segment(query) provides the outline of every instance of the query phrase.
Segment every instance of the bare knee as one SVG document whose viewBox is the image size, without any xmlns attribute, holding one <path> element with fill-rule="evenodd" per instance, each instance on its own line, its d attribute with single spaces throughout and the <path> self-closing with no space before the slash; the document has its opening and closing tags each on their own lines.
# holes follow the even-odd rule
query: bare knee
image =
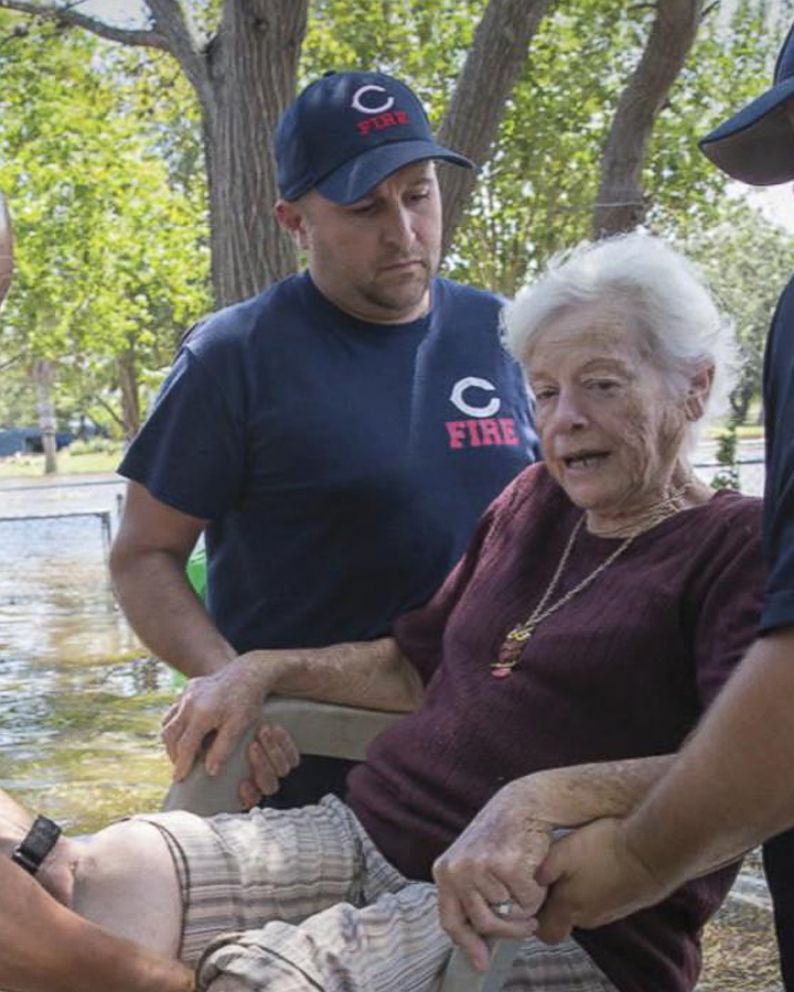
<svg viewBox="0 0 794 992">
<path fill-rule="evenodd" d="M 74 865 L 73 909 L 85 918 L 100 925 L 108 931 L 135 941 L 152 950 L 176 958 L 179 948 L 182 925 L 182 904 L 178 881 L 168 847 L 158 828 L 142 821 L 126 821 L 109 827 L 88 839 L 79 849 Z"/>
</svg>

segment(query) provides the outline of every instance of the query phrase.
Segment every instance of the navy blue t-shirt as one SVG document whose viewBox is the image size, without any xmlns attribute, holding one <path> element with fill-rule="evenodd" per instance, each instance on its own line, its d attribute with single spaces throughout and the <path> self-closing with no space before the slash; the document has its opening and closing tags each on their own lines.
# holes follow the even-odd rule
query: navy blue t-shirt
<svg viewBox="0 0 794 992">
<path fill-rule="evenodd" d="M 432 282 L 432 309 L 423 319 L 400 325 L 369 324 L 345 314 L 323 297 L 305 272 L 273 286 L 262 295 L 213 315 L 186 340 L 143 428 L 122 462 L 120 473 L 144 485 L 155 498 L 191 516 L 207 519 L 208 607 L 221 632 L 239 652 L 264 647 L 314 646 L 384 636 L 397 616 L 427 601 L 462 553 L 481 513 L 502 488 L 535 457 L 536 444 L 523 377 L 498 341 L 498 297 L 441 279 Z"/>
<path fill-rule="evenodd" d="M 762 631 L 769 631 L 781 626 L 794 624 L 794 280 L 792 278 L 780 299 L 772 324 L 766 350 L 763 387 L 766 448 L 766 478 L 764 500 L 764 545 L 769 568 L 761 626 Z"/>
<path fill-rule="evenodd" d="M 763 387 L 766 447 L 766 477 L 764 501 L 764 543 L 768 572 L 760 630 L 766 634 L 780 627 L 794 624 L 794 278 L 782 293 L 774 316 L 766 350 Z M 764 844 L 764 865 L 774 905 L 776 930 L 785 989 L 794 992 L 794 831 L 787 831 Z"/>
</svg>

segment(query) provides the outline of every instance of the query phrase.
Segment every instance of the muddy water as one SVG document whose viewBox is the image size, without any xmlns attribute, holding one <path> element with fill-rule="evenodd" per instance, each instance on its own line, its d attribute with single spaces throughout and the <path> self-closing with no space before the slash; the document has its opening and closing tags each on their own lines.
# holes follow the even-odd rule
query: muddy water
<svg viewBox="0 0 794 992">
<path fill-rule="evenodd" d="M 93 483 L 54 488 L 21 480 L 3 480 L 0 486 L 0 786 L 76 831 L 88 831 L 123 813 L 157 807 L 170 774 L 158 742 L 159 719 L 174 691 L 171 674 L 164 666 L 147 658 L 114 602 L 107 574 L 106 524 L 115 530 L 121 483 L 98 478 Z M 21 519 L 46 514 L 72 514 L 58 519 Z M 103 513 L 106 517 L 81 516 L 77 513 Z"/>
</svg>

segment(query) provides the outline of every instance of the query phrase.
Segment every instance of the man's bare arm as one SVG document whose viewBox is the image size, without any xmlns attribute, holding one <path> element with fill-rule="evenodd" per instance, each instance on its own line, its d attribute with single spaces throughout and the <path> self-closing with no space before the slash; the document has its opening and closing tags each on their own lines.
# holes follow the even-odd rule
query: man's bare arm
<svg viewBox="0 0 794 992">
<path fill-rule="evenodd" d="M 485 936 L 524 937 L 534 930 L 533 918 L 545 894 L 534 875 L 547 853 L 554 827 L 573 827 L 599 817 L 623 815 L 633 808 L 674 761 L 670 755 L 611 762 L 586 764 L 542 771 L 516 780 L 503 787 L 481 811 L 451 847 L 435 862 L 433 874 L 439 889 L 440 920 L 454 942 L 466 951 L 476 968 L 485 968 L 488 958 Z M 492 906 L 507 900 L 515 906 L 509 919 L 495 915 Z"/>
<path fill-rule="evenodd" d="M 136 633 L 152 652 L 171 666 L 191 677 L 212 674 L 236 656 L 234 649 L 221 635 L 187 580 L 185 568 L 188 557 L 206 522 L 169 507 L 151 496 L 143 486 L 131 481 L 128 485 L 123 519 L 111 552 L 110 567 L 117 598 Z"/>
<path fill-rule="evenodd" d="M 544 865 L 543 880 L 556 883 L 544 912 L 544 934 L 558 940 L 574 926 L 598 926 L 656 902 L 687 880 L 719 865 L 794 824 L 794 780 L 790 772 L 794 758 L 794 722 L 791 718 L 791 701 L 794 696 L 794 627 L 787 627 L 757 640 L 672 766 L 637 809 L 622 822 L 610 821 L 585 828 L 582 838 L 566 838 L 550 856 L 548 873 Z M 609 863 L 609 873 L 598 869 Z"/>
<path fill-rule="evenodd" d="M 0 987 L 18 992 L 95 992 L 101 989 L 116 992 L 190 992 L 194 987 L 192 971 L 182 964 L 157 955 L 130 941 L 114 936 L 80 917 L 56 901 L 32 878 L 8 861 L 0 861 Z"/>
</svg>

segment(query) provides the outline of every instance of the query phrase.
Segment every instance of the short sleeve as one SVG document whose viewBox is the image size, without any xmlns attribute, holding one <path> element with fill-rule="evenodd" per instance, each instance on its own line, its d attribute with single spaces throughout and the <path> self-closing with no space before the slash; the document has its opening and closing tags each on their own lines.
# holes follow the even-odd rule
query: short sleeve
<svg viewBox="0 0 794 992">
<path fill-rule="evenodd" d="M 691 599 L 692 613 L 696 617 L 694 636 L 697 683 L 700 699 L 704 708 L 710 705 L 757 636 L 766 571 L 763 560 L 759 501 L 749 499 L 728 521 L 727 532 L 718 543 L 711 544 L 708 558 L 704 562 Z"/>
<path fill-rule="evenodd" d="M 777 481 L 776 492 L 768 492 L 765 501 L 765 528 L 768 535 L 767 549 L 769 564 L 769 573 L 765 591 L 762 627 L 764 632 L 780 627 L 794 624 L 794 436 L 788 438 L 778 434 L 768 470 Z"/>
<path fill-rule="evenodd" d="M 765 358 L 763 387 L 766 434 L 766 480 L 764 498 L 764 545 L 769 569 L 761 626 L 762 633 L 794 623 L 794 347 L 791 342 L 794 325 L 794 279 L 792 279 L 781 296 L 772 321 Z"/>
<path fill-rule="evenodd" d="M 149 417 L 130 447 L 119 468 L 120 474 L 143 485 L 156 499 L 187 514 L 204 519 L 215 519 L 223 514 L 238 501 L 243 483 L 246 457 L 246 432 L 242 410 L 234 409 L 229 399 L 242 391 L 242 378 L 236 389 L 223 391 L 216 377 L 210 374 L 203 359 L 196 356 L 189 347 L 183 347 L 159 393 Z"/>
</svg>

